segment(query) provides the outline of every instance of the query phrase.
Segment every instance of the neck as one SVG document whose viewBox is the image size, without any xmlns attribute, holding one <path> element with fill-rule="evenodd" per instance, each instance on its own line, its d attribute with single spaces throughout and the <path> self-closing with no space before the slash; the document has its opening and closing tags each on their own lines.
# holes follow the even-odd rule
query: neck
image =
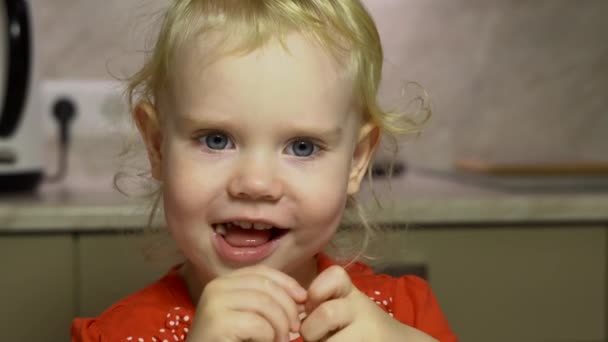
<svg viewBox="0 0 608 342">
<path fill-rule="evenodd" d="M 186 284 L 192 302 L 196 305 L 205 287 L 213 278 L 206 277 L 196 270 L 195 266 L 190 261 L 186 261 L 179 270 L 179 272 Z M 299 266 L 298 269 L 288 273 L 288 275 L 294 278 L 303 288 L 308 289 L 313 280 L 315 279 L 318 273 L 317 258 L 313 258 Z"/>
</svg>

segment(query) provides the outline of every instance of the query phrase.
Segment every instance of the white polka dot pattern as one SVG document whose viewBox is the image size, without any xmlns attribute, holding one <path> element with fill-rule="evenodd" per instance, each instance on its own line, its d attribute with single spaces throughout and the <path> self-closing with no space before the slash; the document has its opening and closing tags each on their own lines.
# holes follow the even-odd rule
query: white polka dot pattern
<svg viewBox="0 0 608 342">
<path fill-rule="evenodd" d="M 394 317 L 393 308 L 393 298 L 386 295 L 383 295 L 381 291 L 375 290 L 371 291 L 369 291 L 368 296 L 375 303 L 392 317 Z"/>
<path fill-rule="evenodd" d="M 180 307 L 174 307 L 171 311 L 166 314 L 165 318 L 164 327 L 160 327 L 157 333 L 152 336 L 145 336 L 139 337 L 129 336 L 125 338 L 125 341 L 130 341 L 145 342 L 149 341 L 156 342 L 175 342 L 186 341 L 191 323 L 191 313 L 188 312 Z"/>
<path fill-rule="evenodd" d="M 143 342 L 147 341 L 158 342 L 169 342 L 174 341 L 176 342 L 185 341 L 188 335 L 191 323 L 191 318 L 190 314 L 180 307 L 174 307 L 170 312 L 166 314 L 165 326 L 160 328 L 159 329 L 157 335 L 146 337 L 139 337 L 129 336 L 125 338 L 125 341 L 132 341 Z M 381 291 L 375 290 L 370 292 L 369 290 L 368 297 L 392 317 L 394 317 L 393 308 L 393 298 L 382 294 Z M 299 338 L 299 334 L 290 334 L 290 341 Z"/>
</svg>

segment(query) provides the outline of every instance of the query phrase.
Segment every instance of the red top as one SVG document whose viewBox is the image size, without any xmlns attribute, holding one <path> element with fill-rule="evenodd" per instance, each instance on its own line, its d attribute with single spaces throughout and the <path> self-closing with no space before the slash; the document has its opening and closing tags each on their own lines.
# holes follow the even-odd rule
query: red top
<svg viewBox="0 0 608 342">
<path fill-rule="evenodd" d="M 127 341 L 141 342 L 156 341 L 185 341 L 195 312 L 195 307 L 190 298 L 184 281 L 178 273 L 176 266 L 158 281 L 116 303 L 96 318 L 78 318 L 73 321 L 71 332 L 73 342 L 106 341 L 110 342 Z M 374 274 L 370 267 L 361 263 L 356 263 L 346 269 L 354 285 L 374 301 L 384 310 L 399 321 L 422 331 L 443 342 L 456 342 L 457 338 L 450 329 L 428 284 L 421 278 L 414 276 L 403 276 L 398 278 Z M 322 253 L 318 258 L 319 272 L 336 263 Z M 301 337 L 293 340 L 293 342 L 302 342 Z"/>
</svg>

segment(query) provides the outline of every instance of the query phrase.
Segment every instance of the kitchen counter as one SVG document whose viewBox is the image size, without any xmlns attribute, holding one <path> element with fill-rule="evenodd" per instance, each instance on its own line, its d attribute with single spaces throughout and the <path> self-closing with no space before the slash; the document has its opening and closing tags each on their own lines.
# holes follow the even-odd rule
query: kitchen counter
<svg viewBox="0 0 608 342">
<path fill-rule="evenodd" d="M 570 191 L 565 192 L 553 191 L 508 192 L 504 189 L 448 177 L 437 177 L 419 172 L 409 172 L 406 176 L 391 181 L 392 195 L 386 181 L 374 180 L 374 188 L 382 204 L 382 209 L 377 208 L 367 184 L 363 184 L 360 202 L 368 204 L 371 221 L 382 224 L 451 226 L 456 225 L 548 224 L 553 223 L 578 225 L 593 224 L 608 224 L 608 192 Z M 65 184 L 43 186 L 36 194 L 6 195 L 0 197 L 0 233 L 75 232 L 142 230 L 146 226 L 151 200 L 129 199 L 117 192 L 112 192 L 110 186 L 84 187 Z M 161 218 L 154 222 L 163 222 Z"/>
</svg>

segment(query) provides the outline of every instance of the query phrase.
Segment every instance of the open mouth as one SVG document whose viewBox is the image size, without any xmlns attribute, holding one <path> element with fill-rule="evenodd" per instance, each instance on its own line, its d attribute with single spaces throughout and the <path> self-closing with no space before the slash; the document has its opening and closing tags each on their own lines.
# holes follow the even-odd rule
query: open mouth
<svg viewBox="0 0 608 342">
<path fill-rule="evenodd" d="M 278 239 L 287 233 L 288 229 L 280 228 L 265 224 L 252 224 L 248 225 L 241 222 L 227 222 L 212 225 L 213 229 L 220 235 L 229 241 L 234 242 L 234 247 L 246 247 L 265 243 L 271 240 Z"/>
<path fill-rule="evenodd" d="M 219 234 L 224 236 L 238 232 L 242 234 L 251 235 L 253 236 L 258 235 L 264 235 L 268 234 L 272 240 L 286 233 L 287 229 L 270 226 L 257 228 L 249 227 L 251 228 L 245 228 L 230 222 L 227 223 L 221 223 L 213 225 L 213 229 Z"/>
<path fill-rule="evenodd" d="M 257 223 L 235 221 L 229 222 L 219 223 L 212 225 L 215 232 L 214 240 L 214 245 L 219 255 L 224 259 L 230 262 L 242 264 L 243 263 L 255 263 L 269 256 L 277 248 L 282 237 L 288 233 L 289 229 L 281 228 L 264 223 Z"/>
</svg>

